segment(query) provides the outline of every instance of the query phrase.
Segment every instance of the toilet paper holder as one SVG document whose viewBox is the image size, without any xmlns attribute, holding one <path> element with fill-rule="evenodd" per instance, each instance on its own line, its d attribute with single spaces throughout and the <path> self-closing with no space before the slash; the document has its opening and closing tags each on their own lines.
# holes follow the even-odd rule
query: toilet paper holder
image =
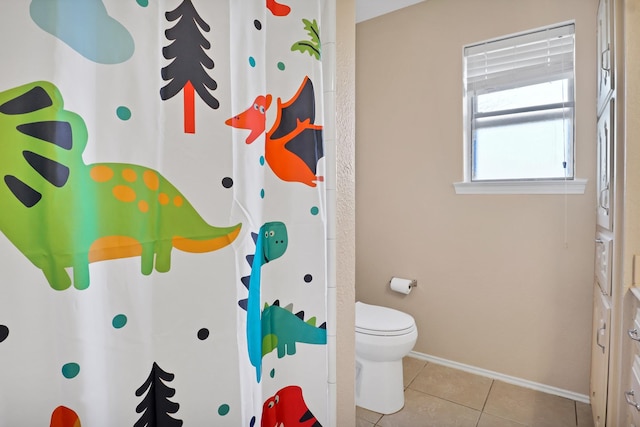
<svg viewBox="0 0 640 427">
<path fill-rule="evenodd" d="M 415 279 L 411 279 L 409 284 L 409 288 L 411 289 L 417 287 L 417 280 Z M 395 276 L 394 276 L 389 279 L 388 286 L 390 286 L 394 278 L 399 278 Z"/>
</svg>

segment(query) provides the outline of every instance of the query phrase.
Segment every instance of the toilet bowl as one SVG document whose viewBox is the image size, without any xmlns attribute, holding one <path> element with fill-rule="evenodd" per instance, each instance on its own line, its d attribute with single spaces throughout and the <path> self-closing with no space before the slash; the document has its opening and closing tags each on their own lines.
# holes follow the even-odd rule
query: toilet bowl
<svg viewBox="0 0 640 427">
<path fill-rule="evenodd" d="M 404 395 L 402 358 L 412 350 L 416 342 L 418 333 L 414 318 L 409 314 L 390 308 L 356 302 L 355 316 L 356 378 L 356 405 L 369 410 L 384 414 L 389 414 L 399 411 L 404 405 Z"/>
</svg>

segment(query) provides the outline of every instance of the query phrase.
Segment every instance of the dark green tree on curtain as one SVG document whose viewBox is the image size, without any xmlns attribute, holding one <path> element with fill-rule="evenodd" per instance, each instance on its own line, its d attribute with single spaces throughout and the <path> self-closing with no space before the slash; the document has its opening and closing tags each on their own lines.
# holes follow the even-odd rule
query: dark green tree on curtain
<svg viewBox="0 0 640 427">
<path fill-rule="evenodd" d="M 170 401 L 169 399 L 175 395 L 175 390 L 164 383 L 171 382 L 174 378 L 174 374 L 168 373 L 163 370 L 154 362 L 150 374 L 142 386 L 136 390 L 135 394 L 139 397 L 146 393 L 142 401 L 136 408 L 136 413 L 142 413 L 141 417 L 134 425 L 134 427 L 181 427 L 184 421 L 173 418 L 170 414 L 175 414 L 179 409 L 179 404 Z"/>
<path fill-rule="evenodd" d="M 195 133 L 195 93 L 210 107 L 216 110 L 219 106 L 219 101 L 209 92 L 218 88 L 215 80 L 207 74 L 207 70 L 213 69 L 214 61 L 204 52 L 212 47 L 210 43 L 204 36 L 202 32 L 210 32 L 210 26 L 200 17 L 191 0 L 184 0 L 175 10 L 165 13 L 166 18 L 169 22 L 178 21 L 173 27 L 165 31 L 165 36 L 171 43 L 163 48 L 163 57 L 173 62 L 162 68 L 161 73 L 162 79 L 169 82 L 160 89 L 161 100 L 166 100 L 173 97 L 183 90 L 184 114 L 184 133 Z"/>
</svg>

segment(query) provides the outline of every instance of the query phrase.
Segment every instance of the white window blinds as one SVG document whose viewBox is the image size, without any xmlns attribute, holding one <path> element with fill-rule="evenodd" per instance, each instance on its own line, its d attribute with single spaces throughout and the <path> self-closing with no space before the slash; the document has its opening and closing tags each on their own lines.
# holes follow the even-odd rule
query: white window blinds
<svg viewBox="0 0 640 427">
<path fill-rule="evenodd" d="M 534 32 L 486 42 L 464 48 L 465 63 L 465 81 L 467 91 L 486 92 L 499 88 L 514 87 L 559 79 L 572 78 L 574 63 L 574 24 L 568 24 Z"/>
</svg>

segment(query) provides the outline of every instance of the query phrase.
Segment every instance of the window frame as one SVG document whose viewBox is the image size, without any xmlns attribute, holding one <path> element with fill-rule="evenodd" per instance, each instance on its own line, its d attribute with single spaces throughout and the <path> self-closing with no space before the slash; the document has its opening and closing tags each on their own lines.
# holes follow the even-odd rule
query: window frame
<svg viewBox="0 0 640 427">
<path fill-rule="evenodd" d="M 583 194 L 588 180 L 577 178 L 576 161 L 576 148 L 575 125 L 576 121 L 575 82 L 576 75 L 575 58 L 576 52 L 575 45 L 576 33 L 574 20 L 504 36 L 478 43 L 463 46 L 462 50 L 463 66 L 463 129 L 464 151 L 463 172 L 464 180 L 453 184 L 457 194 Z M 475 158 L 473 138 L 474 132 L 475 117 L 474 113 L 477 109 L 477 97 L 483 94 L 547 82 L 561 80 L 563 76 L 568 80 L 569 98 L 567 102 L 556 103 L 555 108 L 567 108 L 571 109 L 570 126 L 570 140 L 568 145 L 565 141 L 565 150 L 570 152 L 567 158 L 568 166 L 572 173 L 572 177 L 534 178 L 491 179 L 473 179 L 473 162 Z M 573 40 L 572 54 L 574 59 L 570 75 L 563 71 L 545 78 L 516 81 L 512 84 L 505 82 L 499 82 L 497 86 L 490 89 L 481 87 L 472 87 L 469 91 L 467 85 L 467 48 L 515 38 L 543 31 L 558 29 L 569 25 L 573 26 L 572 36 Z M 530 107 L 508 109 L 512 112 L 518 110 L 525 111 L 541 111 L 545 109 Z M 505 108 L 502 112 L 502 118 L 508 120 L 503 113 L 509 110 Z M 549 104 L 543 104 L 547 108 L 553 104 Z"/>
</svg>

